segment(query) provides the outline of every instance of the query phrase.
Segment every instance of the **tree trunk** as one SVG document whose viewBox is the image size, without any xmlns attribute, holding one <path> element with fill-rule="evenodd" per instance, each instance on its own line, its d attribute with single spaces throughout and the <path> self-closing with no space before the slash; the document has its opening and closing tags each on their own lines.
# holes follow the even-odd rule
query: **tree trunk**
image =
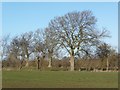
<svg viewBox="0 0 120 90">
<path fill-rule="evenodd" d="M 39 71 L 40 67 L 40 57 L 37 57 L 37 68 Z"/>
<path fill-rule="evenodd" d="M 103 64 L 104 64 L 102 59 L 101 64 L 100 66 L 102 71 L 103 71 Z"/>
<path fill-rule="evenodd" d="M 108 71 L 109 67 L 108 57 L 107 60 L 107 66 L 106 70 Z"/>
<path fill-rule="evenodd" d="M 52 67 L 52 57 L 51 57 L 48 62 L 48 64 L 49 62 L 48 67 Z"/>
<path fill-rule="evenodd" d="M 26 63 L 25 67 L 28 67 L 29 65 L 29 55 L 27 55 L 26 59 Z"/>
<path fill-rule="evenodd" d="M 40 60 L 38 58 L 38 61 L 37 66 L 39 70 L 40 68 Z"/>
<path fill-rule="evenodd" d="M 29 66 L 29 62 L 27 58 L 26 62 L 25 67 L 28 67 Z"/>
<path fill-rule="evenodd" d="M 71 55 L 70 60 L 70 71 L 74 71 L 74 57 L 75 56 Z"/>
<path fill-rule="evenodd" d="M 20 69 L 22 69 L 22 65 L 24 60 L 23 59 L 20 63 Z"/>
</svg>

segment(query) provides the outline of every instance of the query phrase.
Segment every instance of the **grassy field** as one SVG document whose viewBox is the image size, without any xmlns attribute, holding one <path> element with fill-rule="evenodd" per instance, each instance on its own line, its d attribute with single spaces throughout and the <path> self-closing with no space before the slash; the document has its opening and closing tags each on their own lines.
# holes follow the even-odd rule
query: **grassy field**
<svg viewBox="0 0 120 90">
<path fill-rule="evenodd" d="M 3 88 L 117 88 L 118 86 L 118 73 L 116 72 L 82 72 L 74 71 L 76 72 L 64 71 L 37 71 L 33 70 L 35 71 L 4 71 L 2 72 L 3 78 L 3 83 L 2 81 Z"/>
</svg>

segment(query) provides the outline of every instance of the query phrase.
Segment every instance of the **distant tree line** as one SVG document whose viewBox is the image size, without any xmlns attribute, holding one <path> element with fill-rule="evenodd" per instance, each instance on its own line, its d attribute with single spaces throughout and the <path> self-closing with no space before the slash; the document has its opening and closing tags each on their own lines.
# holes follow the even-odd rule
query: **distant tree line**
<svg viewBox="0 0 120 90">
<path fill-rule="evenodd" d="M 9 35 L 5 37 L 3 37 L 1 45 L 2 49 L 1 51 L 2 67 L 5 68 L 11 68 L 9 67 L 21 69 L 26 68 L 34 68 L 42 70 L 68 70 L 72 71 L 77 70 L 81 71 L 84 70 L 90 71 L 103 70 L 118 70 L 118 60 L 119 54 L 111 46 L 101 40 L 107 37 L 110 37 L 108 32 L 106 29 L 100 30 L 96 27 L 96 24 L 97 20 L 91 11 L 85 10 L 87 11 L 77 12 L 71 12 L 64 15 L 65 16 L 56 17 L 49 22 L 48 26 L 44 29 L 39 29 L 34 32 L 27 32 L 22 34 L 18 36 L 14 36 L 11 40 Z M 61 56 L 61 53 L 66 55 Z"/>
</svg>

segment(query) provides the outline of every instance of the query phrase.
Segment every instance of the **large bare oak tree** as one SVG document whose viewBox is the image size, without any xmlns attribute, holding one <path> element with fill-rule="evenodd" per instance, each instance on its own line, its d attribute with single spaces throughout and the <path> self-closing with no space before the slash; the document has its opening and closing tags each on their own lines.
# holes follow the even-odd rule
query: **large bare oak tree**
<svg viewBox="0 0 120 90">
<path fill-rule="evenodd" d="M 104 30 L 100 31 L 96 28 L 96 24 L 97 20 L 94 15 L 93 15 L 91 11 L 85 10 L 87 11 L 78 12 L 74 12 L 68 13 L 63 16 L 59 17 L 55 17 L 54 19 L 50 21 L 49 25 L 49 29 L 50 27 L 51 29 L 55 34 L 54 34 L 59 42 L 59 44 L 61 44 L 68 52 L 70 56 L 70 70 L 73 71 L 74 71 L 74 64 L 75 60 L 74 59 L 75 55 L 79 54 L 80 51 L 84 51 L 85 53 L 89 53 L 87 52 L 88 46 L 90 49 L 90 47 L 95 45 L 99 42 L 102 37 L 104 37 L 108 36 L 107 34 L 107 30 Z"/>
</svg>

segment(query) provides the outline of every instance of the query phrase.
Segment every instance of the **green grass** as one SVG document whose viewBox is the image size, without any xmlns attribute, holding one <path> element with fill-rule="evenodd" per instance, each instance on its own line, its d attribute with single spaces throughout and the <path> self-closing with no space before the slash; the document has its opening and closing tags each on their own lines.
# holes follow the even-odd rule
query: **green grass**
<svg viewBox="0 0 120 90">
<path fill-rule="evenodd" d="M 33 70 L 35 71 L 28 71 L 24 70 L 22 71 L 4 71 L 2 72 L 3 76 L 3 83 L 2 81 L 3 88 L 117 88 L 118 86 L 118 73 L 116 72 L 82 72 L 74 71 L 76 72 L 64 71 L 39 71 Z"/>
</svg>

